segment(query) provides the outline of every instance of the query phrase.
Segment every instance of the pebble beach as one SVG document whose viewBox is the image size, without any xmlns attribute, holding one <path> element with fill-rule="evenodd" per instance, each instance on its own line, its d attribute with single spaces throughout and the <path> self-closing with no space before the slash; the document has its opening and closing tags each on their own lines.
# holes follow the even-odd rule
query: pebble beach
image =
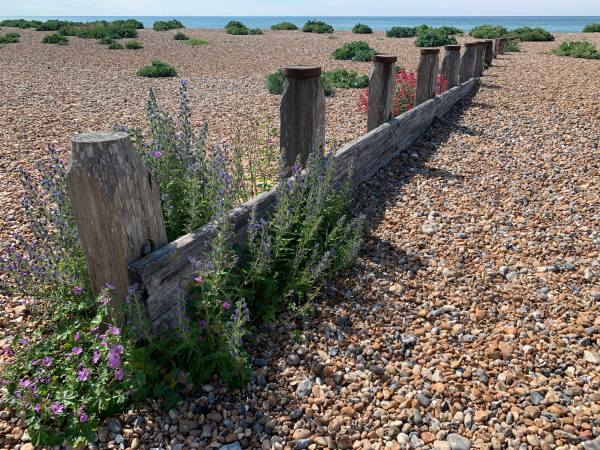
<svg viewBox="0 0 600 450">
<path fill-rule="evenodd" d="M 586 39 L 600 47 L 600 34 L 558 34 L 556 42 L 522 43 L 522 52 L 501 55 L 484 75 L 474 99 L 456 107 L 373 179 L 357 188 L 356 210 L 369 218 L 368 231 L 357 263 L 329 283 L 315 303 L 316 316 L 301 322 L 258 329 L 248 342 L 254 370 L 251 383 L 244 391 L 230 391 L 214 380 L 168 411 L 160 399 L 149 399 L 143 406 L 104 423 L 91 449 L 183 449 L 191 448 L 334 449 L 600 449 L 600 61 L 557 57 L 549 53 L 562 40 Z M 382 33 L 357 37 L 346 31 L 328 35 L 266 31 L 264 36 L 230 36 L 219 30 L 188 29 L 185 34 L 209 43 L 195 48 L 173 39 L 173 32 L 139 31 L 143 50 L 109 50 L 93 41 L 75 38 L 65 47 L 40 44 L 44 33 L 20 29 L 22 43 L 0 48 L 0 161 L 1 241 L 21 227 L 17 167 L 29 167 L 45 155 L 44 144 L 55 143 L 68 159 L 72 133 L 110 129 L 115 124 L 143 126 L 147 91 L 153 87 L 161 104 L 176 112 L 178 79 L 187 79 L 196 127 L 207 121 L 211 142 L 228 142 L 251 133 L 251 122 L 272 117 L 276 126 L 280 97 L 267 93 L 264 76 L 287 64 L 317 64 L 328 70 L 345 67 L 368 75 L 372 64 L 331 60 L 330 53 L 345 42 L 366 39 L 376 50 L 398 55 L 400 66 L 414 70 L 420 56 L 411 39 L 390 39 Z M 366 116 L 357 110 L 358 89 L 341 89 L 327 100 L 326 138 L 331 145 L 348 143 L 366 132 Z M 0 446 L 6 449 L 29 450 L 33 448 L 18 419 L 0 404 Z M 137 69 L 158 57 L 178 69 L 178 78 L 154 80 L 136 77 Z M 1 303 L 3 331 L 10 323 L 29 328 L 27 309 L 8 297 Z"/>
</svg>

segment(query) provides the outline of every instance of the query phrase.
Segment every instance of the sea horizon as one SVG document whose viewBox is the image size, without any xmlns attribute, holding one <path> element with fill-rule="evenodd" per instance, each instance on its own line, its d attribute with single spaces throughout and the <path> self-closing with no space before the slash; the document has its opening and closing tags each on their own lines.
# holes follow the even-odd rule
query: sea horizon
<svg viewBox="0 0 600 450">
<path fill-rule="evenodd" d="M 377 31 L 383 31 L 394 26 L 416 26 L 424 24 L 436 27 L 445 25 L 457 27 L 467 31 L 481 24 L 503 25 L 509 29 L 527 26 L 544 28 L 551 32 L 580 32 L 585 25 L 592 22 L 600 22 L 600 16 L 149 16 L 139 15 L 117 16 L 0 16 L 0 20 L 21 18 L 33 20 L 43 20 L 54 19 L 87 22 L 98 20 L 114 20 L 132 18 L 140 21 L 149 29 L 155 21 L 175 19 L 179 20 L 188 28 L 196 28 L 217 29 L 222 28 L 230 20 L 238 20 L 253 28 L 267 28 L 276 23 L 283 21 L 289 21 L 301 27 L 308 20 L 324 20 L 333 26 L 337 30 L 349 30 L 357 23 L 365 23 Z"/>
</svg>

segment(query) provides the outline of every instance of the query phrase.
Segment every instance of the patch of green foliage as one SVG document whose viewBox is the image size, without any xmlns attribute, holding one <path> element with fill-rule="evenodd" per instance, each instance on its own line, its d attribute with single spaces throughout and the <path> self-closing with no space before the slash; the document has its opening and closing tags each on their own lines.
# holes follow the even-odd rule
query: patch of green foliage
<svg viewBox="0 0 600 450">
<path fill-rule="evenodd" d="M 592 24 L 588 24 L 583 28 L 582 32 L 587 33 L 600 33 L 600 23 L 590 23 Z"/>
<path fill-rule="evenodd" d="M 145 66 L 138 70 L 137 74 L 138 76 L 155 78 L 160 77 L 173 77 L 177 75 L 176 69 L 167 63 L 160 60 L 153 60 L 151 65 Z"/>
<path fill-rule="evenodd" d="M 20 35 L 19 33 L 9 32 L 2 36 L 0 36 L 0 44 L 4 44 L 19 43 L 20 41 Z"/>
<path fill-rule="evenodd" d="M 174 36 L 173 39 L 176 40 L 188 40 L 189 38 L 185 33 L 181 32 L 177 32 Z"/>
<path fill-rule="evenodd" d="M 507 28 L 499 25 L 493 25 L 485 24 L 474 28 L 470 31 L 470 35 L 475 38 L 480 39 L 489 39 L 500 38 L 506 36 L 508 32 Z"/>
<path fill-rule="evenodd" d="M 110 21 L 112 22 L 102 20 L 84 23 L 52 19 L 42 23 L 36 29 L 39 31 L 56 31 L 60 34 L 66 36 L 74 36 L 87 39 L 95 39 L 110 38 L 114 39 L 135 38 L 138 36 L 137 30 L 144 27 L 142 23 L 133 19 Z"/>
<path fill-rule="evenodd" d="M 356 41 L 352 42 L 346 43 L 343 46 L 335 50 L 332 54 L 332 58 L 339 60 L 348 60 L 365 62 L 367 61 L 371 61 L 376 52 L 375 49 L 371 48 L 367 42 L 363 41 Z"/>
<path fill-rule="evenodd" d="M 508 40 L 506 43 L 505 48 L 505 52 L 519 52 L 521 51 L 521 47 L 519 43 L 513 40 Z"/>
<path fill-rule="evenodd" d="M 338 69 L 331 71 L 322 73 L 321 78 L 321 82 L 324 90 L 325 96 L 331 96 L 335 94 L 336 88 L 363 88 L 368 86 L 369 78 L 367 75 L 360 75 L 355 71 L 343 69 Z M 284 71 L 280 69 L 266 76 L 266 86 L 269 93 L 279 95 L 283 93 L 285 78 Z"/>
<path fill-rule="evenodd" d="M 330 25 L 323 21 L 308 20 L 304 25 L 302 29 L 303 32 L 313 33 L 326 34 L 324 33 L 330 34 L 334 32 L 334 28 Z"/>
<path fill-rule="evenodd" d="M 437 47 L 447 45 L 457 44 L 456 39 L 452 36 L 447 34 L 439 29 L 428 29 L 418 33 L 415 42 L 415 46 L 420 47 Z"/>
<path fill-rule="evenodd" d="M 15 19 L 8 19 L 0 21 L 0 26 L 7 27 L 21 28 L 22 29 L 35 28 L 42 24 L 42 22 L 37 20 Z"/>
<path fill-rule="evenodd" d="M 225 29 L 226 33 L 232 35 L 248 35 L 250 30 L 242 23 L 238 21 L 232 21 L 234 20 L 230 21 L 226 24 Z"/>
<path fill-rule="evenodd" d="M 526 42 L 530 41 L 533 42 L 554 41 L 555 39 L 554 35 L 542 28 L 523 27 L 512 30 L 509 35 L 518 37 L 521 41 Z"/>
<path fill-rule="evenodd" d="M 154 31 L 166 31 L 174 29 L 181 29 L 186 27 L 178 20 L 174 19 L 173 20 L 163 21 L 158 21 L 154 22 L 153 27 Z"/>
<path fill-rule="evenodd" d="M 128 49 L 135 50 L 142 49 L 143 47 L 143 46 L 140 42 L 136 41 L 129 41 L 125 43 L 125 48 Z"/>
<path fill-rule="evenodd" d="M 564 41 L 566 42 L 561 42 L 559 46 L 553 50 L 553 54 L 559 56 L 563 56 L 587 59 L 600 59 L 600 53 L 592 42 L 585 41 Z"/>
<path fill-rule="evenodd" d="M 203 46 L 208 45 L 208 41 L 200 39 L 195 38 L 191 38 L 186 41 L 187 44 L 193 46 Z"/>
<path fill-rule="evenodd" d="M 352 33 L 357 34 L 372 34 L 373 32 L 372 28 L 365 24 L 359 23 L 355 25 L 354 25 L 352 29 Z"/>
<path fill-rule="evenodd" d="M 404 38 L 415 37 L 417 33 L 417 29 L 414 27 L 408 27 L 396 26 L 386 31 L 386 36 L 393 38 Z"/>
<path fill-rule="evenodd" d="M 456 27 L 448 26 L 444 26 L 437 28 L 437 29 L 446 34 L 451 36 L 456 35 L 460 35 L 460 36 L 464 35 L 464 31 L 463 30 Z"/>
<path fill-rule="evenodd" d="M 124 49 L 124 47 L 121 43 L 115 42 L 113 42 L 107 46 L 108 49 L 115 50 L 119 50 Z"/>
<path fill-rule="evenodd" d="M 112 38 L 108 37 L 104 37 L 98 40 L 98 42 L 102 45 L 109 45 L 115 43 L 115 40 Z"/>
<path fill-rule="evenodd" d="M 283 94 L 283 90 L 285 79 L 285 75 L 282 69 L 280 69 L 266 76 L 266 86 L 269 93 L 279 95 Z"/>
<path fill-rule="evenodd" d="M 248 34 L 251 35 L 262 35 L 263 33 L 263 31 L 261 29 L 257 28 L 251 28 L 253 29 L 248 29 Z"/>
<path fill-rule="evenodd" d="M 298 30 L 298 26 L 290 22 L 288 22 L 284 21 L 273 25 L 271 26 L 271 30 Z"/>
<path fill-rule="evenodd" d="M 68 38 L 62 35 L 55 33 L 47 35 L 43 38 L 42 43 L 51 44 L 66 45 L 70 44 Z"/>
</svg>

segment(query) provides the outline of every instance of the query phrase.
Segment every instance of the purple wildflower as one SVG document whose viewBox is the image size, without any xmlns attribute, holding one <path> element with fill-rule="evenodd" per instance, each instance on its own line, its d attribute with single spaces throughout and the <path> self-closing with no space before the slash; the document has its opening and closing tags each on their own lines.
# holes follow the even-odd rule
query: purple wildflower
<svg viewBox="0 0 600 450">
<path fill-rule="evenodd" d="M 8 356 L 13 356 L 14 354 L 13 350 L 12 349 L 9 345 L 5 345 L 3 348 L 3 353 L 7 355 Z"/>
<path fill-rule="evenodd" d="M 123 352 L 123 347 L 120 345 L 114 345 L 116 346 L 112 346 L 109 350 L 109 366 L 111 369 L 115 369 L 119 368 L 120 364 L 121 363 L 120 358 Z"/>
<path fill-rule="evenodd" d="M 222 305 L 223 309 L 228 310 L 231 308 L 231 304 L 228 300 L 224 301 Z"/>
<path fill-rule="evenodd" d="M 119 381 L 123 380 L 124 376 L 124 372 L 123 369 L 119 368 L 115 371 L 115 379 Z"/>
<path fill-rule="evenodd" d="M 48 356 L 44 356 L 42 359 L 42 365 L 46 367 L 50 367 L 52 364 L 53 360 L 52 358 Z"/>
<path fill-rule="evenodd" d="M 205 329 L 207 324 L 205 320 L 201 319 L 199 322 L 199 327 L 201 330 Z"/>
<path fill-rule="evenodd" d="M 26 338 L 21 338 L 19 341 L 20 344 L 25 346 L 29 344 L 30 341 Z"/>
<path fill-rule="evenodd" d="M 83 294 L 83 288 L 80 286 L 78 285 L 74 287 L 72 291 L 75 296 L 79 296 Z"/>
<path fill-rule="evenodd" d="M 97 364 L 100 358 L 100 353 L 96 350 L 95 349 L 93 353 L 92 360 L 93 364 Z"/>
<path fill-rule="evenodd" d="M 83 351 L 83 349 L 81 347 L 77 346 L 72 348 L 71 353 L 76 356 L 80 355 Z"/>
<path fill-rule="evenodd" d="M 80 423 L 83 423 L 88 421 L 89 419 L 86 413 L 82 410 L 80 413 L 79 418 Z"/>
<path fill-rule="evenodd" d="M 118 336 L 119 334 L 120 336 L 120 331 L 119 327 L 111 325 L 109 325 L 107 332 L 110 334 Z"/>
<path fill-rule="evenodd" d="M 19 386 L 26 389 L 33 387 L 34 383 L 31 380 L 27 379 L 23 379 L 18 382 Z"/>
<path fill-rule="evenodd" d="M 38 413 L 41 411 L 41 405 L 39 404 L 35 404 L 33 409 L 34 409 L 35 412 Z"/>
<path fill-rule="evenodd" d="M 153 155 L 156 159 L 160 159 L 162 155 L 163 154 L 159 151 L 155 151 L 154 150 Z"/>
<path fill-rule="evenodd" d="M 59 402 L 55 402 L 49 407 L 50 411 L 54 414 L 62 414 L 64 410 L 64 405 Z"/>
<path fill-rule="evenodd" d="M 77 378 L 78 380 L 83 382 L 88 380 L 90 372 L 85 366 L 82 366 L 77 372 Z"/>
<path fill-rule="evenodd" d="M 80 335 L 81 336 L 79 331 L 77 331 L 74 335 L 74 340 L 77 341 L 80 339 Z"/>
<path fill-rule="evenodd" d="M 194 281 L 199 284 L 201 284 L 203 282 L 203 278 L 202 275 L 197 275 L 199 276 L 194 277 Z"/>
</svg>

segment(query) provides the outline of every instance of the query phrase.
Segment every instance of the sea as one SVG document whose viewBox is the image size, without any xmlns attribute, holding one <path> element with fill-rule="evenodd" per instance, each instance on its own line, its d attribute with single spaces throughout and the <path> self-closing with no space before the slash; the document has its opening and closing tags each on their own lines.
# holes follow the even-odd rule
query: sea
<svg viewBox="0 0 600 450">
<path fill-rule="evenodd" d="M 348 30 L 358 23 L 365 23 L 375 30 L 386 30 L 394 26 L 417 26 L 423 24 L 435 27 L 447 25 L 456 27 L 467 31 L 481 24 L 503 25 L 509 29 L 527 26 L 532 27 L 541 27 L 551 32 L 579 32 L 587 23 L 600 22 L 600 16 L 473 16 L 455 16 L 451 17 L 433 16 L 387 17 L 364 16 L 349 17 L 307 16 L 161 16 L 38 16 L 23 18 L 40 20 L 57 19 L 85 22 L 100 20 L 113 20 L 129 18 L 134 18 L 144 23 L 145 27 L 151 27 L 155 21 L 160 20 L 178 19 L 188 28 L 207 28 L 217 29 L 222 28 L 230 20 L 237 20 L 242 22 L 250 28 L 267 28 L 276 23 L 284 21 L 292 22 L 300 27 L 308 20 L 322 20 L 330 24 L 337 30 Z M 19 17 L 0 17 L 0 19 L 19 18 Z"/>
</svg>

